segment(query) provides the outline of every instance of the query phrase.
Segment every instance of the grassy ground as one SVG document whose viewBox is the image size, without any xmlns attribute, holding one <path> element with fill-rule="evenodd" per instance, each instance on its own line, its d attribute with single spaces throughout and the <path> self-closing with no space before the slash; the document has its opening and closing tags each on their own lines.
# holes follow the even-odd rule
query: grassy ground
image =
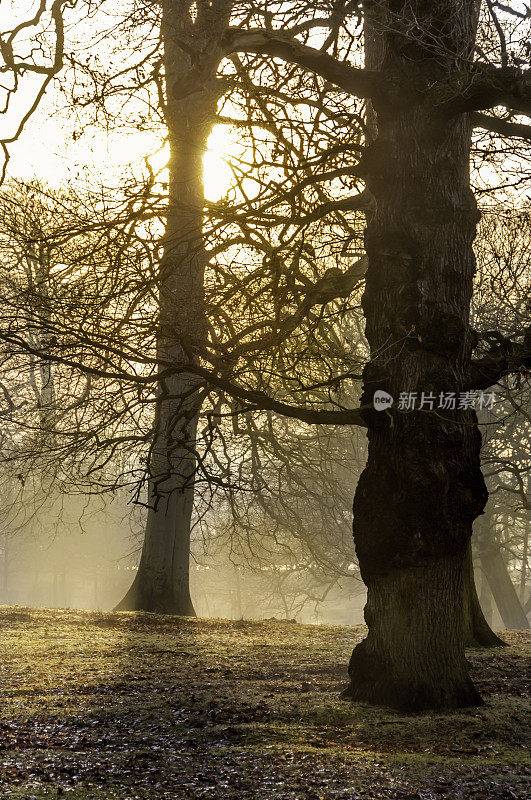
<svg viewBox="0 0 531 800">
<path fill-rule="evenodd" d="M 0 800 L 67 797 L 73 800 L 139 799 L 340 800 L 363 798 L 497 798 L 528 798 L 531 794 L 525 735 L 529 728 L 525 672 L 530 640 L 523 633 L 509 632 L 505 637 L 512 647 L 469 652 L 473 677 L 486 701 L 485 707 L 455 713 L 408 716 L 338 700 L 352 644 L 364 636 L 364 628 L 304 626 L 286 622 L 238 622 L 131 614 L 106 615 L 97 613 L 2 607 L 0 617 L 4 650 L 0 664 Z"/>
</svg>

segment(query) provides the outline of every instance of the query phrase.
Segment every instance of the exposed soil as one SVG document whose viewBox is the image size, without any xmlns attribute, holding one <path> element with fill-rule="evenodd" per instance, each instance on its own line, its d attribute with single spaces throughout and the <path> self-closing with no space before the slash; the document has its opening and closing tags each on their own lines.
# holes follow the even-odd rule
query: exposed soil
<svg viewBox="0 0 531 800">
<path fill-rule="evenodd" d="M 312 626 L 279 621 L 243 622 L 124 613 L 111 615 L 86 612 L 1 607 L 0 612 L 3 646 L 0 668 L 0 798 L 26 799 L 68 797 L 74 800 L 148 799 L 299 800 L 356 800 L 360 798 L 473 798 L 477 800 L 531 797 L 529 749 L 529 698 L 526 671 L 531 638 L 524 632 L 503 632 L 509 648 L 469 652 L 472 675 L 485 700 L 485 707 L 444 714 L 405 715 L 339 700 L 351 647 L 365 635 L 365 628 Z"/>
</svg>

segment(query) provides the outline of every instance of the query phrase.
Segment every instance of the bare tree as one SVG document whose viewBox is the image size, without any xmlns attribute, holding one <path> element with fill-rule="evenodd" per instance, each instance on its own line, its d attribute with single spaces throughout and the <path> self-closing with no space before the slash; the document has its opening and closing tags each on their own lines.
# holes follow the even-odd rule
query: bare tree
<svg viewBox="0 0 531 800">
<path fill-rule="evenodd" d="M 182 283 L 198 321 L 184 309 L 182 323 L 172 316 L 170 330 L 163 325 L 150 379 L 163 389 L 173 375 L 178 403 L 176 450 L 195 438 L 181 429 L 193 423 L 199 407 L 193 398 L 214 393 L 208 416 L 269 410 L 309 423 L 354 424 L 368 427 L 368 462 L 357 485 L 354 508 L 354 536 L 361 574 L 367 586 L 367 639 L 355 649 L 350 664 L 350 697 L 414 710 L 468 705 L 481 702 L 466 669 L 463 591 L 473 521 L 483 510 L 488 495 L 480 467 L 480 433 L 468 393 L 491 386 L 507 374 L 530 369 L 529 334 L 519 325 L 514 338 L 474 332 L 469 322 L 475 263 L 472 247 L 480 214 L 470 186 L 471 133 L 474 125 L 515 141 L 514 158 L 525 157 L 530 127 L 519 119 L 531 112 L 530 76 L 517 64 L 526 44 L 518 13 L 453 0 L 388 3 L 383 0 L 358 9 L 355 5 L 239 3 L 233 25 L 188 53 L 187 73 L 166 89 L 183 110 L 205 97 L 221 57 L 230 58 L 232 77 L 261 112 L 262 130 L 274 130 L 267 161 L 252 160 L 237 182 L 239 203 L 209 209 L 208 219 L 219 219 L 205 234 L 200 211 L 175 210 L 170 196 L 168 225 L 182 223 L 202 265 L 204 246 L 213 265 L 208 337 L 203 334 L 204 307 L 199 268 Z M 365 279 L 362 303 L 370 354 L 364 369 L 360 407 L 341 401 L 341 384 L 357 378 L 361 360 L 357 343 L 351 360 L 314 321 Z M 322 253 L 314 253 L 312 226 L 328 217 L 332 234 L 342 214 L 343 257 L 348 251 L 345 240 L 356 243 L 361 209 L 365 213 L 364 254 L 330 268 L 329 255 L 337 238 L 330 236 Z M 292 142 L 255 93 L 268 69 L 265 84 L 281 104 L 291 92 L 309 109 L 292 129 Z M 346 132 L 346 145 L 338 150 L 314 136 L 309 154 L 298 146 L 297 134 L 315 123 L 326 126 L 338 122 Z M 396 398 L 416 396 L 421 407 L 396 406 L 384 415 L 373 406 L 376 391 Z M 178 263 L 183 242 L 166 235 L 162 265 Z M 312 381 L 312 362 L 319 355 L 327 365 L 328 375 Z M 257 167 L 259 202 L 247 195 L 247 179 Z M 279 166 L 288 180 L 277 177 L 278 141 L 286 158 Z M 171 391 L 157 396 L 160 408 L 176 399 Z M 434 406 L 440 396 L 453 398 L 440 414 Z M 173 296 L 182 304 L 184 298 L 168 277 Z M 117 378 L 120 372 L 109 364 L 104 375 Z M 168 3 L 167 9 L 176 15 L 182 4 Z M 366 61 L 363 68 L 361 44 L 364 28 Z M 510 38 L 504 34 L 505 16 L 510 20 Z M 172 472 L 153 470 L 160 478 Z M 192 22 L 195 10 L 185 5 Z M 184 41 L 175 39 L 182 55 Z"/>
<path fill-rule="evenodd" d="M 437 398 L 442 393 L 461 393 L 489 386 L 507 371 L 529 363 L 528 349 L 506 347 L 503 356 L 493 348 L 476 366 L 471 357 L 477 340 L 468 322 L 474 271 L 473 241 L 479 216 L 469 180 L 471 113 L 502 106 L 517 114 L 530 112 L 529 76 L 516 67 L 507 70 L 502 50 L 500 66 L 475 58 L 480 4 L 434 3 L 427 2 L 391 4 L 380 2 L 367 7 L 366 69 L 359 68 L 299 42 L 296 36 L 270 28 L 230 32 L 226 49 L 264 53 L 293 62 L 356 95 L 372 100 L 378 132 L 357 166 L 375 203 L 367 218 L 365 244 L 369 260 L 363 302 L 371 358 L 364 370 L 363 406 L 371 406 L 375 391 Z M 368 587 L 366 618 L 370 630 L 367 639 L 355 649 L 350 663 L 350 697 L 415 709 L 467 705 L 480 701 L 466 671 L 461 608 L 464 564 L 474 518 L 482 512 L 487 496 L 479 462 L 480 438 L 473 409 L 457 406 L 437 415 L 425 404 L 419 410 L 389 415 L 367 409 L 363 414 L 369 428 L 369 462 L 357 485 L 354 509 L 354 534 L 362 575 Z M 527 138 L 530 128 L 508 121 L 503 127 L 506 134 Z M 501 132 L 496 116 L 479 121 Z"/>
</svg>

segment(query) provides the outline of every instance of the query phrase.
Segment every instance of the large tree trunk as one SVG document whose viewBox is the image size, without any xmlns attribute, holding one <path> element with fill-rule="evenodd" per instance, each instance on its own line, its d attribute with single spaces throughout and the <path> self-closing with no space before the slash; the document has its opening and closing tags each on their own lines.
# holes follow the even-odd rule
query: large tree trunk
<svg viewBox="0 0 531 800">
<path fill-rule="evenodd" d="M 428 560 L 418 564 L 394 569 L 387 574 L 373 575 L 369 581 L 365 617 L 369 630 L 368 637 L 354 649 L 349 666 L 351 682 L 347 695 L 353 699 L 391 706 L 407 711 L 434 708 L 447 708 L 464 706 L 479 703 L 479 697 L 467 673 L 464 651 L 462 626 L 456 624 L 461 603 L 463 560 L 458 553 L 451 556 Z"/>
<path fill-rule="evenodd" d="M 371 403 L 376 390 L 387 391 L 397 401 L 402 393 L 417 393 L 416 411 L 367 412 L 369 459 L 357 486 L 354 504 L 354 537 L 362 576 L 367 586 L 366 621 L 369 629 L 367 639 L 353 651 L 347 697 L 412 710 L 459 707 L 482 702 L 466 671 L 463 602 L 465 565 L 474 519 L 482 511 L 488 496 L 478 461 L 481 441 L 473 409 L 437 411 L 439 394 L 467 390 L 473 337 L 468 322 L 475 262 L 472 246 L 479 215 L 469 184 L 470 123 L 466 114 L 444 119 L 428 106 L 408 82 L 439 78 L 471 54 L 475 36 L 477 3 L 419 2 L 393 2 L 393 20 L 379 28 L 378 18 L 368 42 L 371 68 L 376 65 L 394 80 L 395 92 L 372 99 L 377 116 L 378 137 L 369 147 L 363 161 L 366 182 L 375 199 L 375 209 L 367 220 L 366 247 L 369 260 L 363 302 L 371 359 L 365 369 L 362 403 Z M 420 410 L 421 393 L 434 396 L 434 414 L 429 402 Z"/>
<path fill-rule="evenodd" d="M 165 378 L 159 385 L 153 442 L 149 466 L 149 509 L 142 553 L 136 579 L 116 610 L 138 610 L 194 616 L 189 587 L 190 532 L 194 498 L 194 478 L 197 466 L 197 428 L 202 399 L 200 387 L 192 374 L 181 370 L 189 358 L 188 347 L 205 340 L 206 332 L 203 288 L 206 257 L 203 239 L 203 157 L 212 127 L 219 91 L 215 78 L 218 63 L 212 55 L 216 39 L 227 24 L 230 4 L 222 2 L 198 9 L 194 20 L 188 9 L 194 4 L 183 0 L 167 0 L 164 4 L 162 30 L 167 97 L 165 110 L 170 151 L 168 212 L 159 280 L 159 323 L 157 337 L 157 353 L 162 365 L 175 365 L 176 373 Z M 209 69 L 203 70 L 191 61 L 190 49 L 206 56 Z M 179 46 L 186 41 L 191 49 Z"/>
</svg>

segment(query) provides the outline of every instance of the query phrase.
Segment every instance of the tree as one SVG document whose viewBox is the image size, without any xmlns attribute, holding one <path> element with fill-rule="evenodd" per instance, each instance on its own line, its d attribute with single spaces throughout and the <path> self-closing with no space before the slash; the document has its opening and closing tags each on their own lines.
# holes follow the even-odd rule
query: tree
<svg viewBox="0 0 531 800">
<path fill-rule="evenodd" d="M 473 242 L 479 216 L 469 180 L 471 112 L 502 105 L 522 115 L 531 111 L 529 73 L 474 61 L 479 3 L 426 2 L 372 3 L 366 7 L 366 69 L 356 68 L 298 43 L 289 33 L 268 30 L 230 33 L 227 48 L 265 53 L 295 62 L 356 95 L 371 99 L 377 118 L 377 136 L 364 152 L 359 168 L 375 203 L 367 218 L 365 241 L 369 261 L 363 302 L 371 359 L 364 369 L 363 406 L 370 406 L 377 389 L 398 398 L 403 392 L 436 397 L 441 393 L 461 393 L 488 386 L 505 371 L 530 360 L 521 350 L 497 362 L 492 353 L 487 360 L 493 371 L 486 375 L 487 362 L 475 366 L 471 355 L 477 342 L 468 320 L 474 272 Z M 369 460 L 357 486 L 354 504 L 354 535 L 362 576 L 369 590 L 365 614 L 369 632 L 366 640 L 355 648 L 350 663 L 348 697 L 414 710 L 472 705 L 481 702 L 466 669 L 462 607 L 464 565 L 474 520 L 483 510 L 488 495 L 478 462 L 481 441 L 474 410 L 456 407 L 443 415 L 430 413 L 428 408 L 385 416 L 372 408 L 362 412 L 368 426 Z M 529 138 L 529 127 L 481 118 L 481 124 Z"/>
<path fill-rule="evenodd" d="M 167 374 L 161 379 L 149 468 L 150 477 L 148 521 L 140 565 L 134 583 L 117 609 L 138 609 L 193 614 L 188 585 L 190 526 L 199 456 L 197 438 L 198 415 L 209 391 L 226 385 L 204 370 L 206 334 L 204 275 L 209 258 L 235 243 L 217 242 L 219 209 L 210 209 L 211 227 L 204 225 L 201 157 L 214 120 L 217 101 L 227 85 L 227 79 L 216 79 L 216 71 L 223 55 L 222 42 L 231 9 L 229 3 L 200 3 L 197 7 L 187 2 L 163 3 L 160 29 L 164 47 L 164 59 L 153 72 L 157 77 L 162 66 L 165 80 L 160 80 L 159 106 L 163 110 L 170 146 L 168 207 L 161 212 L 165 218 L 164 252 L 158 279 L 160 329 L 158 333 L 157 361 Z M 295 316 L 293 329 L 319 299 L 319 291 L 302 315 Z M 204 249 L 207 234 L 214 242 L 208 252 Z M 221 306 L 221 292 L 217 298 L 217 309 Z M 270 256 L 271 246 L 265 250 Z"/>
<path fill-rule="evenodd" d="M 202 216 L 201 156 L 213 121 L 216 102 L 227 82 L 214 78 L 222 53 L 219 44 L 228 21 L 229 4 L 201 4 L 196 13 L 189 2 L 166 3 L 163 8 L 160 29 L 166 46 L 164 63 L 155 62 L 152 78 L 159 88 L 159 110 L 163 111 L 171 142 L 169 213 L 162 203 L 155 209 L 153 178 L 146 185 L 146 202 L 140 211 L 134 207 L 131 216 L 146 220 L 146 211 L 165 216 L 166 232 L 163 255 L 157 281 L 160 326 L 157 332 L 158 350 L 154 358 L 166 373 L 160 382 L 154 433 L 149 458 L 150 484 L 148 502 L 150 509 L 142 559 L 135 582 L 119 607 L 192 613 L 188 587 L 188 560 L 191 513 L 198 457 L 196 440 L 197 416 L 205 397 L 193 368 L 201 361 L 194 356 L 190 365 L 186 363 L 186 355 L 205 338 L 205 325 L 200 322 L 204 314 L 203 279 L 207 258 L 203 243 Z M 312 307 L 328 297 L 329 289 L 317 281 L 317 291 L 309 284 L 308 299 L 288 327 L 288 332 L 299 325 Z M 82 358 L 78 360 L 83 371 L 92 374 L 95 367 Z M 97 92 L 99 101 L 115 92 L 112 86 Z M 45 347 L 32 348 L 45 365 L 47 356 Z M 142 60 L 131 67 L 130 72 L 137 72 L 147 64 Z M 90 342 L 93 348 L 105 349 L 104 339 Z M 113 343 L 115 348 L 124 346 L 119 336 Z M 85 100 L 79 96 L 75 100 L 76 105 L 84 105 Z M 98 80 L 92 67 L 89 71 L 91 80 Z M 74 335 L 82 342 L 85 337 L 78 332 Z M 266 250 L 268 256 L 273 252 L 270 245 Z M 317 219 L 325 212 L 318 210 Z M 164 80 L 159 76 L 163 67 Z"/>
<path fill-rule="evenodd" d="M 365 370 L 365 397 L 369 401 L 377 387 L 397 397 L 401 392 L 457 393 L 476 388 L 469 372 L 474 341 L 468 320 L 474 270 L 473 242 L 478 214 L 469 186 L 470 121 L 466 112 L 476 105 L 449 83 L 447 105 L 430 103 L 429 82 L 446 83 L 446 74 L 458 73 L 472 56 L 478 20 L 478 4 L 428 3 L 400 4 L 400 17 L 392 20 L 394 8 L 381 8 L 370 21 L 375 34 L 367 39 L 368 61 L 381 74 L 398 79 L 398 95 L 373 93 L 372 99 L 378 118 L 378 136 L 365 158 L 367 184 L 376 199 L 377 211 L 368 221 L 366 239 L 369 261 L 364 302 L 372 360 Z M 369 416 L 369 459 L 356 490 L 354 509 L 354 536 L 368 598 L 365 614 L 369 630 L 368 638 L 354 649 L 349 668 L 349 697 L 414 709 L 471 705 L 480 701 L 466 671 L 460 610 L 464 564 L 473 521 L 482 511 L 488 496 L 479 465 L 480 437 L 473 412 L 456 409 L 443 418 L 418 411 L 393 418 L 393 427 L 374 411 Z M 447 48 L 446 58 L 439 47 L 434 54 L 430 39 L 443 37 Z M 494 87 L 488 105 L 497 104 Z M 394 22 L 389 33 L 382 23 Z M 416 26 L 414 38 L 407 32 Z"/>
<path fill-rule="evenodd" d="M 473 243 L 479 215 L 469 181 L 472 125 L 526 142 L 530 127 L 512 118 L 531 112 L 529 74 L 510 64 L 507 40 L 502 31 L 497 48 L 492 38 L 494 6 L 489 3 L 479 28 L 479 3 L 406 1 L 370 3 L 365 8 L 366 67 L 355 66 L 360 54 L 353 49 L 361 34 L 361 13 L 349 3 L 319 6 L 320 16 L 298 4 L 274 10 L 255 2 L 241 9 L 239 27 L 229 28 L 191 63 L 184 88 L 187 98 L 210 80 L 212 60 L 242 52 L 243 80 L 253 65 L 267 64 L 278 75 L 279 60 L 292 66 L 283 89 L 298 85 L 313 95 L 313 108 L 347 98 L 347 115 L 334 111 L 344 128 L 361 117 L 348 107 L 349 96 L 370 103 L 376 117 L 362 119 L 365 142 L 351 132 L 339 175 L 349 174 L 357 193 L 340 199 L 319 195 L 309 216 L 296 215 L 294 232 L 292 195 L 282 192 L 274 209 L 252 207 L 257 230 L 266 228 L 267 235 L 248 234 L 249 208 L 224 210 L 225 230 L 238 226 L 247 235 L 220 246 L 251 245 L 264 260 L 253 276 L 239 274 L 242 295 L 233 305 L 244 309 L 249 295 L 261 307 L 263 323 L 242 315 L 235 329 L 221 312 L 208 341 L 202 340 L 197 327 L 160 335 L 159 366 L 186 377 L 184 389 L 190 399 L 199 385 L 216 388 L 228 406 L 238 404 L 238 413 L 264 408 L 306 421 L 368 426 L 369 460 L 357 487 L 354 508 L 354 535 L 362 576 L 369 590 L 366 611 L 368 638 L 354 650 L 350 665 L 349 697 L 415 710 L 475 704 L 480 700 L 467 674 L 464 650 L 463 580 L 473 521 L 482 512 L 487 494 L 479 463 L 480 436 L 474 411 L 466 401 L 439 413 L 429 404 L 439 397 L 488 387 L 505 374 L 530 367 L 529 341 L 496 340 L 473 332 L 468 320 L 474 273 Z M 315 311 L 348 294 L 365 274 L 363 304 L 371 358 L 364 368 L 361 408 L 345 407 L 315 391 L 294 347 L 283 362 L 278 352 L 304 330 Z M 311 273 L 317 260 L 303 246 L 308 226 L 329 212 L 366 210 L 365 258 L 346 269 Z M 410 410 L 396 406 L 385 415 L 373 407 L 374 392 L 424 396 L 421 408 Z M 288 144 L 291 158 L 302 162 L 291 170 L 297 201 L 313 164 Z M 177 384 L 183 426 L 193 419 L 197 406 L 184 404 L 183 384 Z M 184 215 L 184 225 L 198 242 L 198 217 Z M 255 293 L 254 275 L 268 276 L 267 291 Z M 176 253 L 176 243 L 166 237 L 166 257 L 171 263 Z M 487 62 L 484 43 L 499 56 L 499 64 Z M 499 107 L 507 109 L 507 115 L 477 113 Z M 288 384 L 309 402 L 294 402 Z M 511 37 L 511 54 L 525 44 Z M 330 152 L 326 144 L 318 153 L 324 164 Z M 326 384 L 340 386 L 343 376 L 334 375 Z M 283 380 L 274 380 L 272 366 L 283 371 Z M 322 184 L 311 175 L 318 196 Z M 187 286 L 195 303 L 194 285 Z M 167 397 L 159 395 L 161 409 Z"/>
<path fill-rule="evenodd" d="M 207 257 L 203 240 L 203 207 L 202 160 L 212 128 L 217 102 L 221 93 L 216 74 L 221 52 L 216 60 L 217 41 L 228 24 L 231 7 L 229 0 L 217 0 L 211 4 L 199 2 L 194 20 L 189 2 L 164 2 L 161 30 L 164 47 L 165 98 L 163 102 L 170 153 L 168 165 L 169 196 L 159 281 L 159 325 L 156 356 L 163 363 L 176 366 L 187 361 L 186 348 L 204 340 L 206 335 L 203 286 Z M 151 451 L 147 526 L 139 567 L 132 585 L 116 610 L 141 610 L 190 615 L 195 614 L 189 591 L 190 530 L 193 507 L 197 424 L 204 395 L 194 375 L 181 372 L 167 377 L 159 383 L 154 435 Z M 196 65 L 202 79 L 190 75 L 194 49 L 203 56 Z"/>
<path fill-rule="evenodd" d="M 530 627 L 512 580 L 519 574 L 520 591 L 526 581 L 530 462 L 527 444 L 526 427 L 529 423 L 529 382 L 522 373 L 502 379 L 496 386 L 494 409 L 481 411 L 479 419 L 483 435 L 482 464 L 489 493 L 489 501 L 484 515 L 476 520 L 474 550 L 484 589 L 483 594 L 489 593 L 496 604 L 505 627 L 523 629 Z M 494 206 L 488 209 L 480 226 L 476 247 L 478 263 L 472 312 L 473 327 L 481 327 L 501 346 L 516 333 L 528 316 L 529 302 L 526 289 L 530 277 L 529 234 L 529 210 L 525 206 L 511 211 Z"/>
</svg>

